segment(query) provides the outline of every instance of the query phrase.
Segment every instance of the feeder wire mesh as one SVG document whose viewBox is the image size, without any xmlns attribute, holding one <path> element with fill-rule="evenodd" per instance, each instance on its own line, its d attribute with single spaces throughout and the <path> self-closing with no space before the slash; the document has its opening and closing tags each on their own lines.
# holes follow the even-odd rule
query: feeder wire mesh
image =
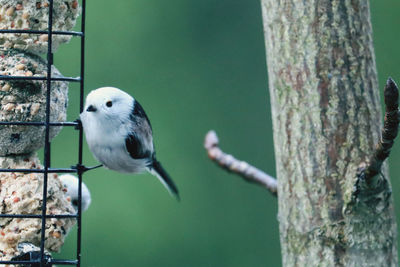
<svg viewBox="0 0 400 267">
<path fill-rule="evenodd" d="M 52 266 L 53 264 L 64 265 L 73 265 L 80 266 L 81 260 L 81 217 L 82 209 L 81 205 L 82 195 L 82 174 L 89 169 L 82 165 L 83 130 L 79 120 L 72 122 L 50 122 L 50 107 L 51 85 L 52 81 L 80 82 L 80 113 L 82 112 L 84 104 L 84 87 L 85 29 L 86 1 L 82 0 L 81 7 L 81 31 L 53 31 L 53 0 L 49 0 L 48 29 L 44 31 L 38 30 L 14 30 L 6 29 L 0 30 L 0 34 L 12 33 L 43 34 L 47 34 L 48 38 L 47 51 L 47 76 L 40 77 L 22 76 L 0 75 L 0 80 L 33 80 L 46 81 L 47 88 L 46 95 L 46 116 L 44 122 L 26 122 L 14 121 L 0 122 L 0 125 L 19 125 L 35 127 L 45 126 L 44 161 L 44 167 L 41 169 L 0 169 L 0 172 L 43 173 L 43 189 L 42 214 L 0 214 L 0 218 L 32 218 L 41 219 L 41 230 L 40 255 L 37 259 L 6 261 L 0 261 L 0 264 L 20 264 L 43 267 Z M 53 259 L 47 256 L 45 252 L 45 238 L 46 220 L 52 218 L 77 218 L 77 235 L 76 256 L 76 260 L 65 260 Z M 50 215 L 46 214 L 47 202 L 48 173 L 77 173 L 79 179 L 78 196 L 78 210 L 77 214 L 64 214 Z M 52 43 L 53 35 L 67 35 L 81 37 L 80 52 L 80 77 L 52 77 L 51 68 L 53 64 L 53 60 Z M 79 132 L 78 163 L 70 168 L 51 168 L 51 154 L 50 127 L 57 126 L 73 126 Z"/>
</svg>

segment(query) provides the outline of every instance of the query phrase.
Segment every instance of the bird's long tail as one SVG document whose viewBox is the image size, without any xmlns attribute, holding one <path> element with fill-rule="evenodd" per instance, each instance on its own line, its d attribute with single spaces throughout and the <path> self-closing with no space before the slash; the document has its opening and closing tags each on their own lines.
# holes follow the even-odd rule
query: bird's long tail
<svg viewBox="0 0 400 267">
<path fill-rule="evenodd" d="M 180 200 L 179 193 L 177 188 L 173 181 L 165 170 L 162 166 L 160 162 L 155 159 L 153 159 L 153 161 L 152 165 L 148 167 L 150 173 L 151 173 L 156 176 L 169 192 L 169 193 L 175 197 L 179 200 Z"/>
</svg>

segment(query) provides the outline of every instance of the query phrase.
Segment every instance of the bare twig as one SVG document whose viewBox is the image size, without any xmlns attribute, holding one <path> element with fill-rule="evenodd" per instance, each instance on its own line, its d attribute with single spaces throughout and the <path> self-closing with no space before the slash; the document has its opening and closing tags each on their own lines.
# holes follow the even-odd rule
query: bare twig
<svg viewBox="0 0 400 267">
<path fill-rule="evenodd" d="M 385 86 L 384 93 L 384 98 L 386 109 L 383 128 L 381 138 L 377 145 L 373 154 L 369 161 L 369 162 L 365 169 L 365 179 L 367 183 L 370 183 L 376 175 L 380 173 L 382 165 L 385 159 L 389 156 L 391 149 L 393 145 L 398 132 L 399 120 L 399 112 L 398 105 L 399 93 L 398 88 L 395 82 L 389 77 Z"/>
<path fill-rule="evenodd" d="M 255 183 L 264 187 L 269 190 L 272 194 L 277 195 L 277 183 L 276 179 L 272 177 L 260 170 L 250 165 L 246 162 L 238 160 L 231 155 L 224 153 L 218 146 L 219 141 L 215 131 L 211 130 L 206 134 L 204 146 L 208 153 L 209 158 L 219 164 L 223 168 L 228 171 L 234 172 L 242 177 L 249 182 Z"/>
</svg>

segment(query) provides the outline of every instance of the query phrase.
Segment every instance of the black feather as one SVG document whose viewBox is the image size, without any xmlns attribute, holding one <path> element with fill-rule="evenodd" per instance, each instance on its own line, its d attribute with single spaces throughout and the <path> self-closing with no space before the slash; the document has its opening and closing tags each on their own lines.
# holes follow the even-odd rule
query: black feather
<svg viewBox="0 0 400 267">
<path fill-rule="evenodd" d="M 152 156 L 150 151 L 144 147 L 142 143 L 142 139 L 138 137 L 137 133 L 133 132 L 126 137 L 125 142 L 126 147 L 128 151 L 132 158 L 137 159 L 149 158 Z M 144 129 L 146 126 L 148 130 L 149 128 L 148 134 L 152 135 L 151 130 L 151 125 L 149 120 L 144 110 L 138 101 L 134 100 L 133 105 L 133 109 L 131 113 L 130 119 L 137 127 L 137 129 Z M 145 125 L 148 124 L 148 128 L 147 125 Z"/>
<path fill-rule="evenodd" d="M 179 200 L 180 200 L 178 189 L 173 181 L 165 170 L 162 166 L 161 163 L 154 158 L 151 166 L 149 167 L 152 169 L 158 174 L 159 178 L 163 180 L 168 187 L 169 191 Z"/>
<path fill-rule="evenodd" d="M 126 148 L 132 158 L 137 159 L 149 158 L 151 156 L 150 151 L 146 150 L 144 150 L 140 140 L 133 132 L 126 137 L 125 142 Z"/>
<path fill-rule="evenodd" d="M 134 106 L 133 110 L 131 114 L 131 120 L 134 121 L 138 118 L 142 118 L 146 120 L 146 121 L 150 127 L 151 130 L 151 125 L 149 120 L 143 108 L 137 100 L 134 100 Z"/>
</svg>

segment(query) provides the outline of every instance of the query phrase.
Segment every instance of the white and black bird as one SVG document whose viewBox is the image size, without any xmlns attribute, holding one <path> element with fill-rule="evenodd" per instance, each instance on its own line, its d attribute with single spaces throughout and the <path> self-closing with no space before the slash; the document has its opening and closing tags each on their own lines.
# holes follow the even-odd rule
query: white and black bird
<svg viewBox="0 0 400 267">
<path fill-rule="evenodd" d="M 79 180 L 76 176 L 69 174 L 64 174 L 60 176 L 59 177 L 62 183 L 66 190 L 66 196 L 70 197 L 71 203 L 76 211 L 78 211 L 78 196 L 79 184 Z M 82 211 L 86 211 L 89 207 L 91 203 L 91 195 L 89 190 L 86 185 L 82 182 L 81 207 Z"/>
<path fill-rule="evenodd" d="M 145 112 L 139 102 L 122 90 L 112 87 L 104 87 L 91 91 L 87 96 L 84 110 L 80 115 L 80 117 L 88 145 L 94 157 L 107 168 L 119 172 L 136 174 L 147 170 L 158 178 L 168 190 L 173 195 L 179 199 L 178 189 L 170 177 L 156 158 L 154 148 L 151 124 Z"/>
</svg>

